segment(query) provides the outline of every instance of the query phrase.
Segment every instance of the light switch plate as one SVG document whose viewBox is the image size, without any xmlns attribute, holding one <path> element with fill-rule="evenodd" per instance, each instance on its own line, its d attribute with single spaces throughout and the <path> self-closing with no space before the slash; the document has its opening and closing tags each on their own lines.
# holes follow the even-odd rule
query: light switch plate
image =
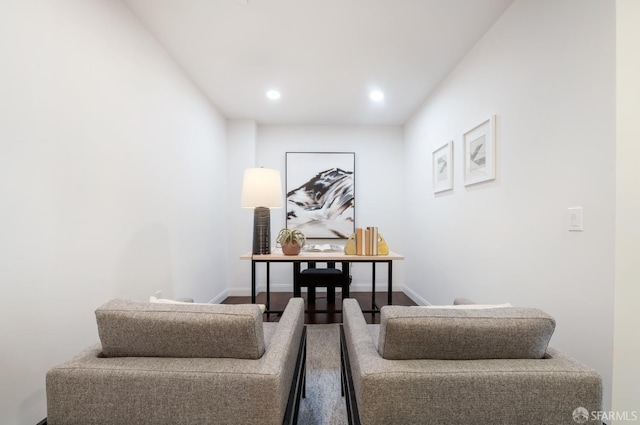
<svg viewBox="0 0 640 425">
<path fill-rule="evenodd" d="M 568 209 L 569 218 L 569 222 L 568 231 L 583 231 L 583 207 L 574 207 Z"/>
</svg>

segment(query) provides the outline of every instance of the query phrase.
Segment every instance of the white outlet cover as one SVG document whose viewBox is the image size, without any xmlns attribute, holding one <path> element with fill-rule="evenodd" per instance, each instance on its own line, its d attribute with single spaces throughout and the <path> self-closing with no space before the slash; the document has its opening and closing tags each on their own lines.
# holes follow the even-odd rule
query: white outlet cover
<svg viewBox="0 0 640 425">
<path fill-rule="evenodd" d="M 583 207 L 573 207 L 568 209 L 569 220 L 568 231 L 583 231 Z"/>
</svg>

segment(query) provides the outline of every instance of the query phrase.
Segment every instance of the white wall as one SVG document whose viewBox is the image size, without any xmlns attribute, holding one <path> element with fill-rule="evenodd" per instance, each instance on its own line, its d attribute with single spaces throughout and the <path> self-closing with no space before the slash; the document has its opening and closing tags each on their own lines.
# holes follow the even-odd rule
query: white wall
<svg viewBox="0 0 640 425">
<path fill-rule="evenodd" d="M 0 311 L 0 424 L 34 424 L 46 415 L 44 376 L 49 368 L 64 361 L 98 339 L 93 310 L 108 299 L 116 297 L 144 300 L 160 289 L 166 297 L 194 296 L 198 301 L 207 301 L 227 288 L 226 249 L 227 236 L 226 209 L 226 147 L 224 119 L 120 2 L 101 0 L 12 0 L 3 2 L 0 25 L 0 281 L 3 302 Z"/>
<path fill-rule="evenodd" d="M 637 160 L 640 156 L 640 129 L 637 124 L 640 113 L 640 54 L 640 29 L 637 25 L 640 21 L 640 2 L 633 0 L 618 0 L 616 4 L 617 26 L 617 138 L 616 175 L 616 264 L 613 390 L 613 409 L 617 412 L 635 412 L 640 418 L 640 392 L 637 387 L 640 380 L 640 338 L 637 327 L 640 322 L 640 310 L 637 306 L 640 295 L 640 272 L 638 268 L 638 243 L 640 239 L 640 225 L 638 221 L 640 214 L 640 175 L 637 165 Z"/>
<path fill-rule="evenodd" d="M 552 345 L 597 369 L 604 376 L 605 406 L 609 407 L 611 393 L 614 274 L 615 172 L 615 3 L 595 0 L 517 0 L 406 125 L 405 151 L 406 183 L 405 226 L 406 286 L 424 301 L 442 305 L 462 296 L 484 303 L 510 302 L 514 305 L 540 307 L 558 320 Z M 463 185 L 462 134 L 493 114 L 497 115 L 497 180 L 468 187 Z M 434 196 L 431 190 L 431 152 L 448 140 L 454 140 L 454 190 Z M 584 232 L 569 232 L 567 207 L 584 207 Z"/>
<path fill-rule="evenodd" d="M 285 183 L 285 152 L 355 152 L 356 170 L 356 223 L 357 227 L 377 226 L 387 241 L 391 250 L 402 253 L 402 210 L 404 206 L 404 198 L 401 188 L 403 184 L 403 131 L 401 127 L 385 126 L 278 126 L 258 125 L 255 166 L 263 166 L 280 170 L 283 182 L 283 192 Z M 271 265 L 273 291 L 292 291 L 291 264 Z M 246 295 L 250 293 L 250 268 L 248 264 L 231 276 L 230 280 L 235 287 L 230 288 L 230 292 L 237 295 Z M 353 290 L 370 290 L 371 265 L 354 264 L 353 269 Z M 271 213 L 272 240 L 279 230 L 285 226 L 285 209 L 274 209 Z M 394 290 L 401 290 L 403 278 L 403 264 L 399 261 L 394 267 Z M 376 281 L 380 285 L 386 285 L 386 268 L 380 265 Z M 243 214 L 244 226 L 251 229 L 253 216 Z M 251 237 L 245 241 L 244 253 L 251 250 Z M 263 269 L 258 268 L 259 284 L 264 285 Z M 329 243 L 333 240 L 314 240 L 315 243 Z"/>
<path fill-rule="evenodd" d="M 253 209 L 244 209 L 240 207 L 243 178 L 245 169 L 259 167 L 260 165 L 256 163 L 257 149 L 257 123 L 252 120 L 229 120 L 227 124 L 228 160 L 228 213 L 229 217 L 228 224 L 230 231 L 228 259 L 229 283 L 227 294 L 232 296 L 239 295 L 246 296 L 250 295 L 251 281 L 251 262 L 239 260 L 240 255 L 252 251 L 253 231 Z"/>
</svg>

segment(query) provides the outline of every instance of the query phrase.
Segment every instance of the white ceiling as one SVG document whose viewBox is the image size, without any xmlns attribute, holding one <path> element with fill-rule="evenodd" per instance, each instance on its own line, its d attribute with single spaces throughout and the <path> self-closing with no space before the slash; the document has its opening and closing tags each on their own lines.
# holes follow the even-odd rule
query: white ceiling
<svg viewBox="0 0 640 425">
<path fill-rule="evenodd" d="M 226 117 L 232 119 L 252 119 L 261 124 L 354 124 L 403 125 L 443 79 L 503 13 L 514 0 L 123 0 Z M 368 91 L 376 87 L 384 91 L 385 99 L 380 105 L 369 102 Z M 279 88 L 283 97 L 277 101 L 266 99 L 265 92 L 271 88 Z"/>
</svg>

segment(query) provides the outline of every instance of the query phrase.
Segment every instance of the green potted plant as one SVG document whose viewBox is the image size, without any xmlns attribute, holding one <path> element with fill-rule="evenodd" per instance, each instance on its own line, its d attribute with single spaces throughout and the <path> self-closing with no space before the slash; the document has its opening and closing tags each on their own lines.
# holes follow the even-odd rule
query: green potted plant
<svg viewBox="0 0 640 425">
<path fill-rule="evenodd" d="M 281 229 L 276 239 L 277 245 L 282 248 L 283 254 L 288 255 L 297 255 L 305 244 L 306 240 L 305 235 L 301 231 L 285 228 Z"/>
</svg>

